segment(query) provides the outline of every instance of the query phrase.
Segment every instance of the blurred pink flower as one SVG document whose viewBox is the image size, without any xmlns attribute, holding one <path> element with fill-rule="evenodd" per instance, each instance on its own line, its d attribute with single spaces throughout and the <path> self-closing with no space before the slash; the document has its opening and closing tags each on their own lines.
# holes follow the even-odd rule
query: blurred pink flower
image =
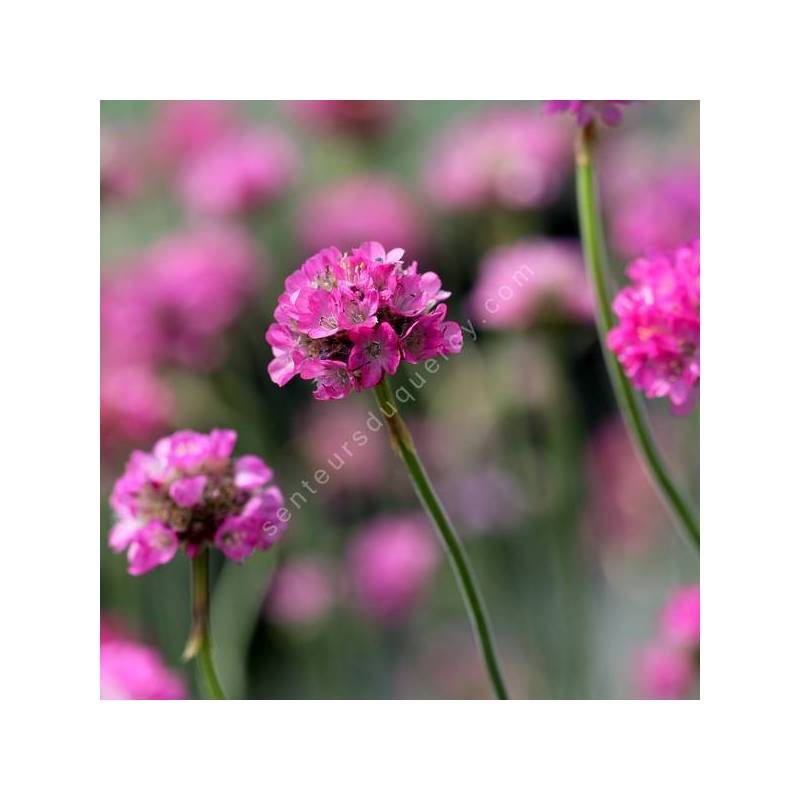
<svg viewBox="0 0 800 800">
<path fill-rule="evenodd" d="M 470 300 L 472 312 L 484 326 L 494 328 L 522 328 L 534 323 L 557 319 L 587 322 L 593 319 L 593 301 L 586 278 L 579 246 L 572 242 L 542 239 L 530 239 L 499 247 L 489 251 L 481 262 L 479 278 Z"/>
<path fill-rule="evenodd" d="M 365 100 L 300 100 L 286 102 L 287 109 L 298 119 L 315 128 L 322 130 L 336 130 L 355 135 L 367 137 L 382 131 L 395 115 L 399 104 L 395 101 Z"/>
<path fill-rule="evenodd" d="M 538 116 L 528 107 L 509 107 L 467 118 L 446 131 L 436 144 L 426 174 L 426 186 L 433 199 L 442 207 L 460 210 L 476 210 L 492 204 L 513 209 L 531 208 L 552 200 L 569 172 L 572 161 L 571 143 L 567 132 L 558 124 Z"/>
<path fill-rule="evenodd" d="M 187 697 L 185 685 L 181 676 L 167 667 L 156 650 L 148 646 L 122 637 L 115 631 L 103 626 L 101 621 L 100 666 L 100 698 L 106 700 L 181 700 Z"/>
<path fill-rule="evenodd" d="M 620 322 L 608 333 L 608 346 L 617 356 L 626 374 L 636 388 L 644 392 L 647 397 L 669 397 L 675 413 L 690 413 L 699 396 L 700 366 L 700 241 L 696 240 L 673 251 L 653 254 L 634 261 L 626 270 L 634 285 L 623 288 L 614 299 L 613 308 Z"/>
<path fill-rule="evenodd" d="M 645 647 L 637 654 L 634 665 L 634 678 L 637 695 L 643 699 L 683 699 L 688 696 L 693 685 L 694 677 L 691 661 L 683 652 L 668 645 L 656 642 Z"/>
<path fill-rule="evenodd" d="M 297 155 L 291 141 L 279 132 L 266 130 L 250 130 L 225 135 L 187 159 L 179 177 L 179 188 L 184 202 L 189 209 L 200 214 L 228 215 L 246 212 L 260 207 L 273 200 L 288 188 L 296 168 Z"/>
<path fill-rule="evenodd" d="M 179 162 L 202 151 L 232 131 L 236 124 L 236 103 L 229 101 L 212 101 L 187 100 L 159 102 L 155 105 L 155 119 L 153 129 L 153 142 L 158 159 L 173 162 Z"/>
<path fill-rule="evenodd" d="M 127 550 L 130 575 L 140 575 L 170 561 L 182 545 L 191 558 L 213 544 L 229 559 L 240 561 L 257 550 L 268 550 L 287 526 L 278 516 L 284 500 L 278 487 L 267 486 L 273 473 L 257 456 L 232 457 L 237 435 L 234 431 L 214 429 L 208 435 L 185 430 L 160 439 L 150 452 L 134 451 L 113 489 L 110 502 L 117 519 L 109 537 L 110 547 L 116 552 Z"/>
<path fill-rule="evenodd" d="M 596 119 L 610 126 L 616 126 L 621 122 L 623 114 L 623 107 L 632 104 L 630 100 L 552 100 L 544 102 L 543 109 L 547 114 L 564 113 L 571 113 L 579 126 L 586 126 Z"/>
<path fill-rule="evenodd" d="M 171 391 L 148 366 L 140 365 L 106 366 L 101 370 L 100 403 L 101 448 L 108 453 L 149 441 L 168 427 L 174 413 L 174 399 Z"/>
<path fill-rule="evenodd" d="M 272 580 L 266 601 L 265 612 L 270 619 L 284 625 L 301 624 L 312 624 L 324 618 L 331 609 L 334 599 L 334 591 L 332 578 L 329 566 L 318 558 L 307 557 L 296 559 L 281 567 Z"/>
<path fill-rule="evenodd" d="M 413 200 L 400 185 L 387 176 L 376 174 L 366 174 L 351 178 L 323 189 L 308 199 L 300 212 L 299 235 L 305 247 L 316 252 L 332 243 L 344 250 L 363 241 L 403 242 L 409 250 L 416 252 L 421 248 L 423 237 L 420 220 Z"/>
<path fill-rule="evenodd" d="M 380 517 L 361 531 L 351 545 L 348 556 L 349 577 L 356 597 L 365 611 L 379 620 L 388 622 L 402 619 L 409 614 L 416 600 L 429 583 L 439 560 L 439 551 L 426 520 L 416 515 Z"/>
<path fill-rule="evenodd" d="M 101 132 L 101 148 L 100 187 L 102 200 L 121 201 L 132 199 L 142 187 L 143 167 L 143 160 L 137 144 L 125 132 L 103 128 Z"/>
<path fill-rule="evenodd" d="M 667 602 L 662 612 L 661 627 L 661 632 L 666 640 L 676 645 L 691 648 L 699 648 L 700 642 L 700 590 L 699 585 L 691 585 L 676 590 Z"/>
</svg>

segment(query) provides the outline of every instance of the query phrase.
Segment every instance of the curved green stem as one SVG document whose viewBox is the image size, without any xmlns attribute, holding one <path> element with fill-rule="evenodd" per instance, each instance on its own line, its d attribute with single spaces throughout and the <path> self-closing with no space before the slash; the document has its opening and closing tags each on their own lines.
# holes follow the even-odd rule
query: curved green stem
<svg viewBox="0 0 800 800">
<path fill-rule="evenodd" d="M 191 560 L 192 588 L 192 629 L 183 654 L 184 661 L 198 657 L 198 668 L 206 688 L 208 699 L 219 700 L 226 700 L 213 663 L 209 621 L 210 592 L 209 587 L 209 551 L 205 549 Z"/>
<path fill-rule="evenodd" d="M 375 389 L 379 407 L 388 425 L 392 444 L 404 463 L 420 500 L 437 529 L 457 579 L 495 694 L 498 699 L 508 699 L 508 694 L 496 654 L 487 612 L 463 547 L 434 489 L 417 453 L 410 433 L 401 417 L 397 403 L 393 401 L 387 377 Z"/>
<path fill-rule="evenodd" d="M 616 357 L 607 347 L 607 336 L 614 323 L 611 304 L 607 287 L 607 256 L 595 182 L 593 158 L 594 130 L 591 125 L 579 129 L 576 144 L 576 168 L 578 207 L 584 255 L 595 296 L 597 312 L 596 319 L 602 350 L 617 400 L 628 430 L 653 481 L 668 508 L 680 524 L 688 540 L 699 550 L 700 540 L 699 522 L 694 511 L 676 487 L 658 450 L 648 424 L 642 400 L 632 387 Z"/>
</svg>

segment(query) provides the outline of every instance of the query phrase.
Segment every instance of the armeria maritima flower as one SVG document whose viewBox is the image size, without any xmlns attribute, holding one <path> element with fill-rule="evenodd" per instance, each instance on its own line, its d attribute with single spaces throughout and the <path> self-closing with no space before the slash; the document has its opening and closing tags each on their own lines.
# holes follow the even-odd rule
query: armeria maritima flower
<svg viewBox="0 0 800 800">
<path fill-rule="evenodd" d="M 676 412 L 687 413 L 694 407 L 699 393 L 700 367 L 700 239 L 672 251 L 652 254 L 634 261 L 626 270 L 634 284 L 621 290 L 612 304 L 620 322 L 608 333 L 608 345 L 616 355 L 634 386 L 650 397 L 669 397 Z"/>
<path fill-rule="evenodd" d="M 419 273 L 416 261 L 406 266 L 402 260 L 404 251 L 398 248 L 387 252 L 378 242 L 366 242 L 348 254 L 333 247 L 324 249 L 309 259 L 285 280 L 285 292 L 279 297 L 275 320 L 265 335 L 275 357 L 269 364 L 270 378 L 281 387 L 296 375 L 316 381 L 315 398 L 324 400 L 341 398 L 351 393 L 376 386 L 386 373 L 394 375 L 401 360 L 414 363 L 461 350 L 462 334 L 457 323 L 445 321 L 447 307 L 439 301 L 449 298 L 449 292 L 442 291 L 440 277 L 434 272 Z"/>
<path fill-rule="evenodd" d="M 257 549 L 266 550 L 274 544 L 285 527 L 278 513 L 284 502 L 280 489 L 266 485 L 272 480 L 272 471 L 258 456 L 250 455 L 231 458 L 237 436 L 234 431 L 214 429 L 208 435 L 185 430 L 159 440 L 151 452 L 133 451 L 123 475 L 114 486 L 110 502 L 118 519 L 110 534 L 110 545 L 117 553 L 127 549 L 130 575 L 139 575 L 171 560 L 182 545 L 191 558 L 207 547 L 215 546 L 232 560 L 241 561 Z"/>
<path fill-rule="evenodd" d="M 630 100 L 551 100 L 545 102 L 543 106 L 544 111 L 549 114 L 560 113 L 570 113 L 574 115 L 579 126 L 584 127 L 596 119 L 600 120 L 610 126 L 616 126 L 622 119 L 623 107 L 632 104 Z"/>
</svg>

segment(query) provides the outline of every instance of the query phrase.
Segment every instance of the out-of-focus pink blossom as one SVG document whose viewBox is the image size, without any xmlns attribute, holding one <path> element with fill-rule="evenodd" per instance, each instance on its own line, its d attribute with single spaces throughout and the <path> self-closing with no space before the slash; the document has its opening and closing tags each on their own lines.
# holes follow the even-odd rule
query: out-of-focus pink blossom
<svg viewBox="0 0 800 800">
<path fill-rule="evenodd" d="M 662 634 L 666 639 L 674 644 L 690 648 L 699 648 L 700 642 L 700 589 L 698 585 L 691 585 L 676 590 L 667 602 L 662 612 L 661 627 Z"/>
<path fill-rule="evenodd" d="M 105 201 L 124 201 L 133 198 L 141 188 L 143 172 L 142 154 L 134 141 L 122 131 L 103 129 L 101 133 L 101 157 L 100 180 L 101 198 Z"/>
<path fill-rule="evenodd" d="M 185 158 L 196 155 L 232 131 L 236 124 L 236 103 L 228 101 L 200 101 L 192 100 L 160 102 L 156 104 L 153 136 L 157 159 L 173 163 L 182 162 Z"/>
<path fill-rule="evenodd" d="M 644 392 L 647 397 L 668 397 L 676 413 L 690 413 L 699 396 L 700 366 L 700 241 L 696 240 L 673 251 L 653 254 L 634 261 L 626 270 L 633 284 L 620 291 L 613 303 L 613 310 L 619 318 L 619 324 L 608 333 L 608 346 L 617 356 L 626 374 L 636 388 Z"/>
<path fill-rule="evenodd" d="M 106 700 L 181 700 L 187 697 L 186 689 L 182 678 L 165 665 L 159 653 L 149 646 L 124 638 L 101 627 L 100 662 L 100 698 Z"/>
<path fill-rule="evenodd" d="M 580 248 L 576 243 L 555 240 L 531 239 L 496 248 L 488 253 L 481 263 L 478 283 L 472 294 L 470 302 L 473 313 L 484 326 L 494 328 L 522 328 L 535 323 L 553 320 L 588 322 L 593 319 L 593 303 L 590 289 L 586 280 Z"/>
<path fill-rule="evenodd" d="M 363 100 L 303 100 L 299 101 L 287 101 L 286 107 L 295 117 L 310 126 L 322 130 L 333 130 L 364 137 L 372 136 L 382 131 L 395 115 L 399 104 L 395 101 Z"/>
<path fill-rule="evenodd" d="M 151 452 L 134 451 L 112 492 L 111 505 L 118 519 L 109 536 L 110 547 L 117 552 L 127 550 L 130 574 L 139 575 L 171 560 L 182 545 L 191 558 L 213 544 L 229 558 L 238 562 L 258 550 L 270 549 L 285 528 L 278 513 L 284 503 L 280 490 L 267 485 L 272 476 L 271 470 L 257 456 L 232 457 L 237 434 L 230 430 L 212 430 L 208 435 L 182 430 L 159 440 Z"/>
<path fill-rule="evenodd" d="M 278 299 L 274 322 L 265 334 L 275 356 L 267 369 L 272 380 L 282 386 L 296 375 L 316 382 L 314 397 L 322 400 L 337 399 L 374 386 L 387 374 L 394 374 L 402 358 L 414 364 L 423 351 L 427 357 L 460 352 L 463 336 L 457 325 L 445 321 L 446 307 L 438 302 L 449 297 L 449 292 L 442 291 L 440 278 L 433 272 L 418 273 L 417 261 L 407 265 L 401 260 L 405 251 L 399 248 L 387 252 L 378 242 L 365 242 L 350 253 L 343 253 L 333 246 L 314 255 L 285 280 L 285 291 Z M 425 324 L 423 335 L 417 336 L 412 328 Z"/>
<path fill-rule="evenodd" d="M 332 607 L 334 599 L 334 590 L 330 567 L 318 558 L 307 557 L 294 560 L 281 567 L 272 580 L 265 607 L 266 614 L 272 620 L 284 625 L 305 624 L 313 624 L 326 616 Z"/>
<path fill-rule="evenodd" d="M 564 113 L 569 113 L 574 116 L 578 125 L 582 127 L 586 126 L 596 119 L 610 126 L 616 126 L 621 122 L 623 114 L 623 107 L 631 104 L 632 101 L 622 100 L 551 100 L 543 103 L 543 109 L 547 114 Z"/>
<path fill-rule="evenodd" d="M 634 666 L 634 676 L 637 695 L 644 699 L 663 699 L 667 700 L 684 699 L 690 692 L 694 679 L 692 664 L 685 653 L 670 646 L 656 642 L 642 649 L 637 655 Z"/>
<path fill-rule="evenodd" d="M 415 515 L 379 518 L 362 531 L 352 543 L 348 558 L 349 575 L 355 597 L 367 613 L 381 621 L 393 621 L 406 617 L 417 599 L 430 582 L 439 559 L 438 547 L 425 520 Z"/>
<path fill-rule="evenodd" d="M 433 199 L 442 207 L 459 210 L 473 210 L 495 205 L 512 209 L 525 209 L 535 207 L 551 200 L 559 190 L 571 166 L 571 144 L 566 131 L 558 124 L 538 116 L 528 108 L 509 107 L 469 118 L 446 131 L 435 147 L 426 174 L 426 186 Z"/>
<path fill-rule="evenodd" d="M 201 150 L 186 161 L 179 178 L 181 196 L 189 209 L 200 214 L 227 215 L 242 213 L 258 208 L 273 200 L 287 188 L 295 172 L 297 161 L 295 149 L 287 138 L 276 131 L 260 130 L 248 130 L 227 135 Z"/>
<path fill-rule="evenodd" d="M 101 371 L 100 405 L 101 444 L 105 453 L 149 441 L 167 428 L 174 412 L 174 402 L 172 392 L 155 374 L 150 368 L 142 365 L 106 366 Z"/>
<path fill-rule="evenodd" d="M 412 199 L 401 186 L 387 176 L 376 174 L 367 174 L 354 177 L 328 187 L 311 196 L 300 211 L 299 233 L 301 240 L 307 249 L 315 251 L 333 243 L 344 250 L 353 243 L 369 240 L 403 242 L 409 250 L 416 252 L 421 248 L 423 240 L 420 219 Z"/>
</svg>

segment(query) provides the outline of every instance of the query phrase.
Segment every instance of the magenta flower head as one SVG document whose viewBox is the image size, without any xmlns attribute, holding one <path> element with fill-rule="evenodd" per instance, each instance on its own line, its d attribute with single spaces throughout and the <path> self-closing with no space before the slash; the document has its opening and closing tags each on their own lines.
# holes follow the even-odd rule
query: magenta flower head
<svg viewBox="0 0 800 800">
<path fill-rule="evenodd" d="M 362 174 L 325 188 L 310 198 L 300 211 L 299 234 L 304 246 L 313 251 L 319 250 L 331 242 L 348 243 L 370 240 L 404 242 L 409 250 L 416 252 L 421 246 L 423 238 L 419 217 L 412 197 L 389 176 L 377 174 Z"/>
<path fill-rule="evenodd" d="M 431 197 L 442 207 L 457 210 L 476 210 L 492 205 L 513 209 L 526 209 L 540 205 L 552 199 L 559 189 L 571 167 L 571 145 L 565 131 L 559 125 L 530 113 L 528 109 L 511 107 L 469 118 L 446 131 L 435 147 L 426 173 L 426 184 Z"/>
<path fill-rule="evenodd" d="M 686 698 L 689 694 L 694 680 L 694 671 L 691 663 L 682 652 L 659 642 L 654 642 L 639 651 L 634 662 L 634 681 L 637 695 L 643 699 L 655 699 L 674 700 Z"/>
<path fill-rule="evenodd" d="M 429 583 L 439 560 L 439 552 L 435 541 L 424 519 L 415 515 L 379 518 L 359 534 L 350 548 L 348 561 L 350 580 L 357 600 L 367 613 L 382 621 L 393 621 L 404 618 L 410 611 L 415 601 Z"/>
<path fill-rule="evenodd" d="M 689 413 L 693 408 L 699 394 L 700 367 L 700 239 L 672 251 L 653 254 L 634 261 L 626 270 L 633 283 L 619 292 L 612 306 L 619 319 L 619 324 L 608 333 L 608 346 L 617 356 L 626 374 L 636 388 L 642 390 L 647 397 L 669 397 L 676 413 Z"/>
<path fill-rule="evenodd" d="M 348 254 L 332 246 L 314 255 L 285 280 L 285 292 L 279 297 L 275 320 L 265 335 L 274 355 L 268 370 L 272 380 L 281 387 L 296 375 L 316 383 L 314 397 L 322 400 L 335 399 L 378 385 L 385 374 L 394 375 L 402 359 L 411 363 L 461 351 L 462 333 L 457 323 L 445 321 L 446 307 L 441 301 L 450 295 L 441 289 L 441 279 L 433 272 L 419 273 L 416 261 L 405 266 L 402 249 L 387 250 L 378 242 L 366 242 Z"/>
<path fill-rule="evenodd" d="M 700 589 L 698 585 L 692 585 L 677 589 L 668 600 L 662 612 L 661 627 L 662 635 L 669 641 L 676 645 L 690 648 L 699 648 L 700 642 Z"/>
<path fill-rule="evenodd" d="M 282 625 L 310 625 L 323 619 L 332 608 L 335 593 L 333 577 L 329 567 L 325 562 L 313 557 L 306 557 L 289 562 L 276 573 L 271 583 L 265 606 L 265 612 L 268 618 Z"/>
<path fill-rule="evenodd" d="M 616 126 L 621 122 L 624 106 L 630 105 L 633 101 L 625 100 L 551 100 L 544 102 L 543 109 L 547 114 L 564 113 L 569 113 L 574 116 L 578 125 L 584 128 L 596 119 L 610 126 Z"/>
<path fill-rule="evenodd" d="M 481 263 L 479 280 L 470 300 L 474 315 L 488 328 L 517 329 L 536 323 L 551 321 L 586 322 L 593 319 L 593 306 L 591 294 L 586 278 L 579 246 L 573 242 L 531 239 L 496 248 L 488 253 Z"/>
<path fill-rule="evenodd" d="M 236 104 L 229 101 L 170 101 L 157 103 L 156 116 L 152 133 L 153 145 L 158 160 L 175 163 L 197 154 L 221 139 L 233 130 L 236 124 L 235 114 Z"/>
<path fill-rule="evenodd" d="M 297 155 L 290 141 L 279 132 L 262 130 L 239 132 L 225 137 L 203 149 L 186 162 L 179 179 L 181 195 L 187 207 L 195 213 L 213 215 L 228 215 L 246 212 L 260 207 L 273 200 L 287 188 L 294 174 L 297 162 Z"/>
<path fill-rule="evenodd" d="M 100 654 L 100 697 L 104 700 L 179 700 L 186 699 L 186 688 L 180 676 L 168 669 L 157 651 L 144 644 L 116 636 L 106 637 L 101 635 Z"/>
<path fill-rule="evenodd" d="M 110 534 L 110 547 L 117 552 L 127 550 L 130 575 L 140 575 L 170 561 L 182 545 L 192 559 L 208 547 L 215 546 L 229 559 L 241 561 L 258 549 L 267 550 L 277 541 L 285 526 L 278 513 L 284 503 L 280 489 L 269 485 L 273 473 L 259 457 L 251 455 L 231 458 L 237 436 L 233 430 L 215 430 L 206 435 L 185 429 L 159 440 L 151 452 L 135 451 L 129 459 L 125 472 L 114 485 L 110 503 L 118 518 Z"/>
</svg>

